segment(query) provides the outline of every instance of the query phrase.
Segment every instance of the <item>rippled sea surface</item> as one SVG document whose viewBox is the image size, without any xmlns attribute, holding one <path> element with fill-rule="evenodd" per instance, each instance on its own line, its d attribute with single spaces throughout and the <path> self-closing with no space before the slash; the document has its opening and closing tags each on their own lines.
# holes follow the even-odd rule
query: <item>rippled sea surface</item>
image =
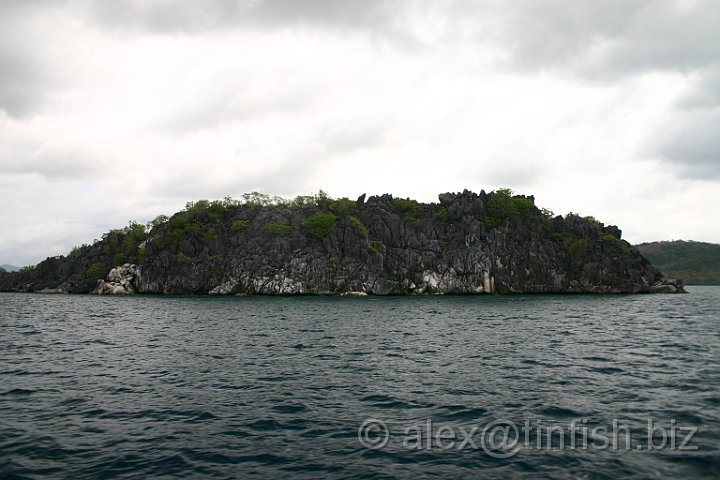
<svg viewBox="0 0 720 480">
<path fill-rule="evenodd" d="M 109 297 L 0 294 L 0 478 L 374 478 L 519 478 L 720 477 L 720 287 L 690 287 L 689 295 L 575 296 L 518 296 L 354 298 L 308 297 Z M 600 430 L 583 442 L 581 433 L 568 434 L 572 420 L 586 431 L 603 426 L 610 441 L 614 420 L 618 427 L 618 444 L 603 446 Z M 541 426 L 555 426 L 563 431 L 537 444 Z M 513 425 L 530 440 L 513 442 Z M 571 435 L 577 440 L 576 449 L 568 446 Z"/>
</svg>

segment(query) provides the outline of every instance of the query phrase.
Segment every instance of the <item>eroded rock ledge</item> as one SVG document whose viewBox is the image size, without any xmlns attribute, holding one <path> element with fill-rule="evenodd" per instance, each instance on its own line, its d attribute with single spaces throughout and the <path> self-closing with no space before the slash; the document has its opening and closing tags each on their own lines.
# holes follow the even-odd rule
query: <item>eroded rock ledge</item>
<svg viewBox="0 0 720 480">
<path fill-rule="evenodd" d="M 132 294 L 136 292 L 135 284 L 138 273 L 138 268 L 135 264 L 125 263 L 124 265 L 113 268 L 108 274 L 105 280 L 98 280 L 97 284 L 92 293 L 97 294 Z"/>
</svg>

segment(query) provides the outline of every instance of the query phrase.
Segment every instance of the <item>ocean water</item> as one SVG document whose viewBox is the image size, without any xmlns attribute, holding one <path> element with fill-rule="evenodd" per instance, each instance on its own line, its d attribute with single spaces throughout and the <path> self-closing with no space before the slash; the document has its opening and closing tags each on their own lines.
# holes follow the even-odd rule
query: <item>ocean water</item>
<svg viewBox="0 0 720 480">
<path fill-rule="evenodd" d="M 720 287 L 691 287 L 686 295 L 568 296 L 378 297 L 113 297 L 0 294 L 0 478 L 569 478 L 720 478 Z"/>
</svg>

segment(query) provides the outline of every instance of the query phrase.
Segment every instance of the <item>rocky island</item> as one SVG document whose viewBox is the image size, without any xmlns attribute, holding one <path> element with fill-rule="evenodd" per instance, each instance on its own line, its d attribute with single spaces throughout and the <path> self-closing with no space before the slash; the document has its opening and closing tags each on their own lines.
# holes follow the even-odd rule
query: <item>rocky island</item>
<svg viewBox="0 0 720 480">
<path fill-rule="evenodd" d="M 334 199 L 323 193 L 287 200 L 254 192 L 237 199 L 189 202 L 184 210 L 170 217 L 160 216 L 146 226 L 132 222 L 125 228 L 110 231 L 91 245 L 78 246 L 66 256 L 51 257 L 19 272 L 0 272 L 0 291 L 118 294 L 142 293 L 231 295 L 236 294 L 296 295 L 301 294 L 376 295 L 511 293 L 683 293 L 682 282 L 669 279 L 623 239 L 620 228 L 574 214 L 558 216 L 536 206 L 533 196 L 515 195 L 508 188 L 490 192 L 440 193 L 439 202 L 426 204 L 389 195 Z"/>
</svg>

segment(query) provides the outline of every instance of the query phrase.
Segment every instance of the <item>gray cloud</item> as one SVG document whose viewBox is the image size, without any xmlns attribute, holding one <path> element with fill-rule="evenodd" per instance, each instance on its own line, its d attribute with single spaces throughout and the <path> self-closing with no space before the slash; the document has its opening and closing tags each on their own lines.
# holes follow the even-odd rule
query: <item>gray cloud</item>
<svg viewBox="0 0 720 480">
<path fill-rule="evenodd" d="M 52 181 L 83 179 L 96 175 L 100 170 L 102 160 L 92 153 L 84 152 L 77 149 L 70 149 L 61 147 L 45 146 L 37 146 L 30 144 L 13 144 L 9 142 L 3 142 L 5 149 L 0 155 L 1 170 L 2 174 L 22 175 L 35 174 L 47 180 Z"/>
<path fill-rule="evenodd" d="M 152 33 L 157 34 L 189 33 L 194 34 L 225 29 L 269 30 L 291 28 L 324 29 L 344 34 L 353 31 L 388 40 L 398 48 L 422 44 L 412 30 L 414 15 L 430 12 L 444 20 L 435 26 L 444 32 L 437 37 L 439 42 L 453 42 L 469 32 L 479 48 L 490 47 L 503 51 L 504 66 L 516 70 L 558 70 L 591 79 L 610 80 L 624 75 L 657 70 L 690 72 L 718 62 L 717 46 L 720 42 L 720 5 L 712 0 L 685 2 L 674 0 L 608 0 L 600 2 L 580 2 L 565 0 L 499 2 L 490 0 L 423 1 L 419 3 L 402 0 L 365 0 L 361 2 L 326 0 L 171 0 L 160 2 L 103 1 L 85 0 L 52 2 L 9 0 L 0 6 L 0 107 L 13 117 L 27 116 L 39 108 L 57 86 L 61 73 L 48 54 L 48 47 L 52 42 L 31 21 L 62 16 L 82 21 L 88 26 L 128 31 L 132 34 Z"/>
<path fill-rule="evenodd" d="M 15 1 L 1 4 L 0 13 L 0 110 L 4 110 L 10 117 L 21 118 L 30 114 L 46 99 L 48 88 L 54 83 L 55 74 L 43 50 L 44 39 L 38 37 L 27 24 L 29 19 L 36 15 L 36 9 L 30 4 L 24 6 Z"/>
<path fill-rule="evenodd" d="M 400 0 L 366 0 L 358 3 L 329 0 L 216 0 L 201 2 L 177 1 L 159 4 L 95 3 L 100 18 L 116 23 L 141 27 L 161 32 L 192 31 L 223 27 L 282 28 L 290 26 L 317 26 L 344 31 L 355 29 L 397 41 L 406 41 L 414 36 L 410 29 L 413 23 L 405 20 L 419 12 L 432 10 L 447 20 L 442 38 L 451 41 L 461 34 L 462 27 L 470 25 L 478 44 L 496 46 L 510 53 L 510 66 L 537 69 L 568 68 L 582 75 L 610 77 L 649 70 L 670 70 L 689 71 L 718 60 L 717 46 L 720 41 L 720 6 L 712 0 L 685 2 L 674 0 L 608 0 L 600 2 L 581 2 L 565 0 L 497 2 L 490 0 L 470 0 L 409 2 Z"/>
<path fill-rule="evenodd" d="M 387 15 L 391 13 L 387 8 L 398 2 L 378 0 L 365 0 L 361 2 L 348 2 L 329 0 L 268 0 L 254 3 L 252 7 L 244 11 L 249 17 L 271 23 L 288 23 L 301 22 L 316 23 L 344 28 L 349 27 L 376 28 L 387 25 L 388 21 Z"/>
<path fill-rule="evenodd" d="M 674 111 L 665 130 L 650 139 L 649 145 L 652 153 L 660 157 L 668 164 L 674 167 L 685 178 L 708 180 L 720 180 L 720 65 L 715 65 L 701 70 L 685 95 L 676 103 Z"/>
<path fill-rule="evenodd" d="M 686 71 L 699 68 L 717 59 L 717 46 L 720 41 L 720 6 L 712 0 L 685 2 L 677 0 L 607 0 L 600 2 L 582 2 L 563 0 L 498 2 L 491 0 L 465 0 L 443 1 L 366 0 L 358 2 L 329 0 L 210 0 L 202 1 L 175 0 L 162 2 L 87 2 L 84 13 L 91 21 L 118 28 L 128 28 L 161 33 L 185 32 L 196 33 L 212 29 L 232 28 L 265 29 L 295 27 L 319 27 L 344 32 L 356 30 L 402 43 L 419 41 L 412 32 L 413 22 L 407 20 L 421 12 L 432 12 L 446 20 L 441 38 L 452 41 L 468 29 L 478 44 L 495 46 L 509 53 L 509 66 L 525 69 L 568 69 L 589 77 L 610 77 L 649 70 L 664 69 Z"/>
<path fill-rule="evenodd" d="M 484 28 L 478 28 L 478 38 L 507 47 L 510 52 L 509 65 L 523 69 L 566 69 L 590 78 L 598 77 L 609 78 L 650 70 L 667 70 L 690 71 L 718 60 L 717 46 L 720 41 L 720 5 L 710 0 L 683 2 L 672 0 L 608 0 L 600 2 L 578 2 L 570 0 L 550 0 L 541 2 L 524 0 L 513 2 L 458 2 L 454 8 L 457 15 L 472 12 L 472 16 Z"/>
<path fill-rule="evenodd" d="M 490 17 L 489 28 L 480 29 L 479 38 L 507 46 L 510 53 L 505 65 L 520 72 L 541 70 L 576 75 L 586 80 L 612 83 L 626 76 L 653 72 L 682 73 L 696 78 L 695 86 L 678 104 L 664 131 L 649 138 L 644 147 L 654 155 L 660 157 L 684 178 L 720 180 L 720 142 L 717 106 L 720 102 L 720 55 L 717 48 L 720 43 L 720 4 L 709 0 L 686 2 L 670 0 L 612 0 L 600 2 L 576 2 L 565 0 L 538 1 L 526 0 L 520 2 L 497 4 Z M 458 3 L 460 8 L 473 9 L 478 17 L 492 4 L 484 3 L 479 7 L 473 2 Z M 700 110 L 691 115 L 685 114 L 688 109 Z"/>
<path fill-rule="evenodd" d="M 45 73 L 47 72 L 42 63 L 27 52 L 23 52 L 19 47 L 12 46 L 12 42 L 6 42 L 0 39 L 0 92 L 0 109 L 4 110 L 10 117 L 21 118 L 31 113 L 37 106 L 41 104 L 45 96 L 44 91 L 47 85 Z"/>
<path fill-rule="evenodd" d="M 714 67 L 703 69 L 698 72 L 699 77 L 690 90 L 680 101 L 677 106 L 679 109 L 686 110 L 709 108 L 720 106 L 720 60 Z"/>
<path fill-rule="evenodd" d="M 656 140 L 656 151 L 664 160 L 679 169 L 681 175 L 687 178 L 707 180 L 720 180 L 720 128 L 720 110 L 705 110 L 695 114 L 685 121 L 671 127 L 661 138 Z"/>
<path fill-rule="evenodd" d="M 91 17 L 107 26 L 141 29 L 163 33 L 174 32 L 197 32 L 211 29 L 237 27 L 282 27 L 295 24 L 321 25 L 334 28 L 378 28 L 388 23 L 387 8 L 398 2 L 378 0 L 365 0 L 361 2 L 349 2 L 329 0 L 208 0 L 201 2 L 182 0 L 160 2 L 88 2 L 86 8 Z"/>
</svg>

